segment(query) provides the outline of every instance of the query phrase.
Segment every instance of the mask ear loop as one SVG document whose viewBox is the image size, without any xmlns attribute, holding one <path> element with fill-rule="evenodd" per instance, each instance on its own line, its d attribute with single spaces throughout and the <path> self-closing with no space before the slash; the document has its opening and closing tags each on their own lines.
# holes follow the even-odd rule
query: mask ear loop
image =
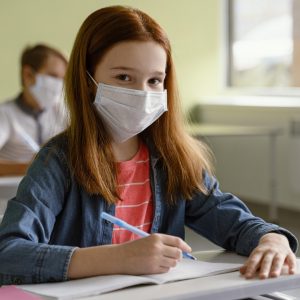
<svg viewBox="0 0 300 300">
<path fill-rule="evenodd" d="M 94 82 L 97 87 L 98 87 L 98 84 L 88 71 L 86 69 L 86 72 L 93 82 Z"/>
<path fill-rule="evenodd" d="M 93 89 L 91 85 L 90 84 L 89 82 L 88 86 L 89 84 L 89 91 L 90 99 L 93 99 L 89 101 L 91 101 L 92 104 L 95 100 L 95 92 L 93 92 Z M 96 86 L 98 89 L 98 84 L 88 71 L 86 69 L 86 72 L 90 78 Z"/>
</svg>

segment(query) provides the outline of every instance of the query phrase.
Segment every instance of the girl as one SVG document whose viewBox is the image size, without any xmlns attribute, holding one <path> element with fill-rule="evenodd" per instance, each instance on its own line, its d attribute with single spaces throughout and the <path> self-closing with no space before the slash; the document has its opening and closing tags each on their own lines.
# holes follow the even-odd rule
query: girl
<svg viewBox="0 0 300 300">
<path fill-rule="evenodd" d="M 261 278 L 279 275 L 285 264 L 292 274 L 296 269 L 296 260 L 292 250 L 296 251 L 297 241 L 293 235 L 284 229 L 253 216 L 242 202 L 234 196 L 220 192 L 216 179 L 212 176 L 208 150 L 204 145 L 192 139 L 185 131 L 181 118 L 170 45 L 166 35 L 159 25 L 145 13 L 133 8 L 115 6 L 101 9 L 93 13 L 85 20 L 78 33 L 71 56 L 65 80 L 66 97 L 70 115 L 70 124 L 66 131 L 52 140 L 42 148 L 20 185 L 16 197 L 9 202 L 0 230 L 0 284 L 7 284 L 58 281 L 104 274 L 146 274 L 166 272 L 181 259 L 182 251 L 191 252 L 190 248 L 184 241 L 184 224 L 226 249 L 250 256 L 241 271 L 248 278 L 252 277 L 258 269 Z M 100 214 L 104 211 L 118 217 L 152 234 L 144 239 L 100 219 Z M 22 257 L 21 262 L 15 257 Z"/>
</svg>

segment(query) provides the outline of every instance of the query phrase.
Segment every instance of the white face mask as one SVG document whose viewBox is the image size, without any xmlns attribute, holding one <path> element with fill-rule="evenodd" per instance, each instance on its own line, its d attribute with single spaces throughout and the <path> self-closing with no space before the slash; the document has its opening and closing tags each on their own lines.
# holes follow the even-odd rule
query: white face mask
<svg viewBox="0 0 300 300">
<path fill-rule="evenodd" d="M 112 86 L 100 83 L 99 84 L 89 75 L 97 86 L 97 91 L 94 104 L 111 134 L 114 141 L 118 143 L 121 143 L 138 134 L 148 127 L 162 115 L 167 109 L 167 91 L 159 92 L 149 92 Z"/>
<path fill-rule="evenodd" d="M 30 87 L 30 91 L 39 105 L 42 109 L 46 109 L 52 107 L 56 102 L 57 104 L 62 97 L 63 81 L 64 80 L 55 77 L 43 74 L 37 74 L 36 76 L 36 80 L 35 84 Z"/>
</svg>

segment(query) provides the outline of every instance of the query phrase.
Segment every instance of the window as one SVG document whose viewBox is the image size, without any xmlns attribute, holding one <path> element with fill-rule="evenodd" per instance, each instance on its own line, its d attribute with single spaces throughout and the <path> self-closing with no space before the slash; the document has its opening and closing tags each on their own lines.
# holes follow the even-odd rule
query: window
<svg viewBox="0 0 300 300">
<path fill-rule="evenodd" d="M 291 90 L 300 87 L 300 0 L 225 0 L 226 5 L 225 9 L 226 19 L 226 54 L 227 61 L 226 80 L 227 86 L 239 88 L 262 88 L 260 89 L 280 88 L 280 90 Z"/>
</svg>

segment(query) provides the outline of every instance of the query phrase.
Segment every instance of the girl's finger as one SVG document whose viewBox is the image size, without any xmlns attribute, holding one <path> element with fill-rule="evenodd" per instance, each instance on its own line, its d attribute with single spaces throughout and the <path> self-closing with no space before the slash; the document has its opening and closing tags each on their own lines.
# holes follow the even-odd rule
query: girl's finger
<svg viewBox="0 0 300 300">
<path fill-rule="evenodd" d="M 272 264 L 269 275 L 271 277 L 278 277 L 281 273 L 284 264 L 285 258 L 286 257 L 277 253 L 278 254 L 274 256 Z"/>
<path fill-rule="evenodd" d="M 253 277 L 258 269 L 260 265 L 260 262 L 262 258 L 263 253 L 259 251 L 256 251 L 254 250 L 248 259 L 245 264 L 244 276 L 249 279 Z"/>
<path fill-rule="evenodd" d="M 182 250 L 182 251 L 191 252 L 192 249 L 191 248 L 187 243 L 180 238 L 174 236 L 161 234 L 162 240 L 165 245 L 170 245 L 168 246 L 176 247 Z"/>
<path fill-rule="evenodd" d="M 271 252 L 267 252 L 263 257 L 260 264 L 259 277 L 262 279 L 268 278 L 270 273 L 270 272 L 273 262 L 275 255 L 275 253 Z"/>
<path fill-rule="evenodd" d="M 285 262 L 289 267 L 289 274 L 295 274 L 297 270 L 297 263 L 296 256 L 292 253 L 290 254 L 286 257 Z"/>
<path fill-rule="evenodd" d="M 171 258 L 165 257 L 161 259 L 160 263 L 160 267 L 163 268 L 168 268 L 168 269 L 176 266 L 177 264 L 177 260 Z"/>
<path fill-rule="evenodd" d="M 163 251 L 162 255 L 163 254 L 166 258 L 167 257 L 174 259 L 179 260 L 182 258 L 182 252 L 179 248 L 175 247 L 168 246 L 164 246 Z"/>
</svg>

